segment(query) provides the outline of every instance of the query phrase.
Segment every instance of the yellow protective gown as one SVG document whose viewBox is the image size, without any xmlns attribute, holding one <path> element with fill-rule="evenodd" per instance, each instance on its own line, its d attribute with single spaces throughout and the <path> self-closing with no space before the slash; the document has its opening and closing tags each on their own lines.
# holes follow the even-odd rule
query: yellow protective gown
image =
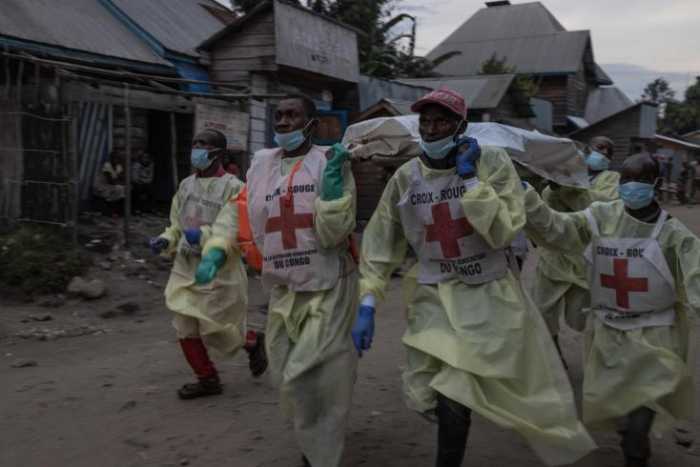
<svg viewBox="0 0 700 467">
<path fill-rule="evenodd" d="M 336 467 L 340 465 L 344 447 L 345 433 L 357 367 L 357 357 L 350 335 L 358 300 L 357 268 L 348 252 L 348 238 L 355 228 L 356 196 L 354 180 L 348 164 L 344 174 L 344 193 L 342 198 L 331 201 L 316 200 L 314 216 L 314 229 L 323 248 L 335 248 L 341 258 L 341 276 L 333 289 L 316 292 L 293 292 L 285 286 L 275 286 L 271 289 L 268 315 L 266 343 L 270 371 L 274 382 L 279 385 L 283 412 L 293 420 L 296 437 L 303 453 L 314 467 Z M 302 157 L 282 159 L 282 174 L 287 175 Z"/>
<path fill-rule="evenodd" d="M 583 331 L 585 324 L 585 316 L 581 311 L 589 305 L 590 300 L 584 258 L 579 254 L 568 254 L 541 247 L 539 251 L 540 256 L 536 268 L 536 275 L 532 290 L 532 298 L 541 312 L 552 335 L 559 334 L 559 318 L 563 315 L 568 326 L 577 331 Z M 603 171 L 591 180 L 591 186 L 586 190 L 564 187 L 553 190 L 548 186 L 541 195 L 550 208 L 560 212 L 572 212 L 584 210 L 594 201 L 611 201 L 618 198 L 619 173 L 611 171 Z M 531 238 L 537 243 L 537 237 Z"/>
<path fill-rule="evenodd" d="M 628 331 L 621 331 L 605 325 L 594 313 L 588 313 L 586 336 L 583 391 L 583 422 L 594 428 L 614 430 L 616 420 L 643 405 L 656 411 L 654 430 L 658 433 L 671 427 L 675 419 L 691 417 L 694 411 L 693 369 L 692 324 L 689 320 L 688 309 L 700 310 L 700 240 L 675 218 L 664 223 L 658 239 L 674 279 L 678 295 L 676 305 L 676 323 L 672 326 L 650 327 Z M 582 254 L 592 238 L 590 228 L 584 212 L 565 214 L 550 210 L 532 188 L 527 188 L 526 203 L 528 220 L 526 230 L 530 234 L 534 234 L 548 247 Z M 597 222 L 601 237 L 649 237 L 655 224 L 641 222 L 626 213 L 622 201 L 595 203 L 589 208 Z"/>
<path fill-rule="evenodd" d="M 202 236 L 200 241 L 203 255 L 211 248 L 221 248 L 226 254 L 226 261 L 210 284 L 196 285 L 194 277 L 201 259 L 200 255 L 183 254 L 179 246 L 183 238 L 183 227 L 181 223 L 181 210 L 185 201 L 182 188 L 186 181 L 183 181 L 171 204 L 170 225 L 160 236 L 169 240 L 169 247 L 163 254 L 175 256 L 174 264 L 165 291 L 166 305 L 171 311 L 187 317 L 195 318 L 199 325 L 199 333 L 207 346 L 225 355 L 235 353 L 244 343 L 245 320 L 247 309 L 247 276 L 236 241 L 238 229 L 238 213 L 235 202 L 231 202 L 244 186 L 243 182 L 228 174 L 222 177 L 195 178 L 195 183 L 199 184 L 206 192 L 214 192 L 224 184 L 221 201 L 223 205 L 213 225 L 201 225 Z"/>
<path fill-rule="evenodd" d="M 433 285 L 419 284 L 412 273 L 406 279 L 404 294 L 408 300 L 408 327 L 403 339 L 408 355 L 407 367 L 403 373 L 403 385 L 408 407 L 419 412 L 435 409 L 438 392 L 464 405 L 501 426 L 516 430 L 527 439 L 535 451 L 548 465 L 571 464 L 596 447 L 578 419 L 570 385 L 541 316 L 520 286 L 519 280 L 509 271 L 504 278 L 479 285 L 468 285 L 456 279 Z M 495 248 L 508 247 L 517 233 L 526 224 L 520 180 L 507 154 L 501 149 L 484 146 L 478 168 L 479 186 L 463 195 L 462 206 L 470 223 L 489 245 Z M 378 206 L 363 235 L 360 289 L 361 296 L 372 294 L 381 299 L 392 272 L 402 264 L 408 246 L 396 205 L 411 182 L 411 163 L 402 166 L 389 181 Z M 432 169 L 420 162 L 422 175 L 428 179 L 454 173 L 455 169 L 443 170 Z"/>
</svg>

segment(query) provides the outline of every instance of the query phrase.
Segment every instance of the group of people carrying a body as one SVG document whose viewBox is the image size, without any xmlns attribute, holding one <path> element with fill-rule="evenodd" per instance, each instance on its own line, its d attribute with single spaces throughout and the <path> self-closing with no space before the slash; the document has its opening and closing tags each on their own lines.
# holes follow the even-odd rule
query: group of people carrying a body
<svg viewBox="0 0 700 467">
<path fill-rule="evenodd" d="M 402 340 L 408 355 L 402 378 L 406 405 L 438 424 L 437 467 L 458 467 L 464 459 L 472 412 L 522 435 L 545 465 L 572 464 L 596 448 L 586 428 L 620 430 L 626 467 L 646 466 L 650 457 L 650 433 L 669 428 L 676 419 L 690 416 L 694 396 L 689 355 L 691 310 L 700 311 L 700 240 L 653 199 L 659 166 L 647 154 L 628 157 L 620 174 L 608 170 L 614 145 L 606 138 L 594 138 L 587 161 L 592 182 L 587 190 L 549 184 L 541 195 L 519 177 L 507 152 L 465 137 L 467 107 L 461 94 L 441 88 L 413 103 L 412 110 L 419 114 L 422 155 L 404 164 L 393 174 L 363 235 L 359 258 L 353 246 L 357 195 L 346 149 L 339 145 L 324 149 L 311 143 L 317 121 L 312 100 L 294 95 L 280 101 L 274 116 L 277 148 L 259 151 L 253 156 L 246 185 L 222 168 L 219 155 L 227 144 L 222 134 L 208 130 L 196 136 L 192 151 L 194 174 L 183 181 L 172 203 L 169 228 L 150 242 L 153 252 L 174 255 L 175 261 L 165 295 L 184 354 L 198 380 L 179 389 L 182 399 L 222 393 L 221 382 L 207 351 L 208 347 L 228 356 L 243 348 L 248 352 L 252 374 L 258 377 L 268 367 L 280 390 L 282 410 L 291 417 L 305 466 L 339 467 L 359 357 L 370 349 L 375 335 L 374 318 L 393 274 L 411 247 L 419 261 L 406 275 L 407 328 Z M 262 279 L 270 294 L 266 333 L 246 332 L 247 278 L 243 258 L 252 246 L 243 239 L 249 226 L 262 259 Z M 585 332 L 582 422 L 577 414 L 572 389 L 557 349 L 560 314 L 573 329 Z M 523 291 L 510 245 L 522 230 L 539 247 L 540 255 L 532 298 Z"/>
</svg>

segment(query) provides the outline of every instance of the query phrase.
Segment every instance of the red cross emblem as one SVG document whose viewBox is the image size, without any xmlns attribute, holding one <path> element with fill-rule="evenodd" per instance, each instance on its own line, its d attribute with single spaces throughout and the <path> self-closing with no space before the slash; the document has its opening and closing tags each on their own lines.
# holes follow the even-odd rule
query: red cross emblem
<svg viewBox="0 0 700 467">
<path fill-rule="evenodd" d="M 475 231 L 466 218 L 452 219 L 448 202 L 444 202 L 430 206 L 434 223 L 430 225 L 426 226 L 426 242 L 439 242 L 441 247 L 442 253 L 445 258 L 455 258 L 460 256 L 459 239 L 470 235 Z"/>
<path fill-rule="evenodd" d="M 280 216 L 272 218 L 268 218 L 265 227 L 265 233 L 281 232 L 282 238 L 282 245 L 285 250 L 295 249 L 297 247 L 296 230 L 309 228 L 313 227 L 313 214 L 299 214 L 295 213 L 295 207 L 292 200 L 286 200 L 284 196 L 279 196 Z"/>
<path fill-rule="evenodd" d="M 613 275 L 601 274 L 601 286 L 607 288 L 616 290 L 616 299 L 617 305 L 623 308 L 629 308 L 629 292 L 644 292 L 648 291 L 648 278 L 634 278 L 628 277 L 628 259 L 615 258 L 613 261 Z"/>
</svg>

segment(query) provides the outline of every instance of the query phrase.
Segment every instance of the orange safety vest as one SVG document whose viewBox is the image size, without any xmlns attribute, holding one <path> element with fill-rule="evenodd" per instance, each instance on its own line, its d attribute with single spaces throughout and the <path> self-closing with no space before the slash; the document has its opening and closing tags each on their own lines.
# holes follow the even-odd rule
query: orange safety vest
<svg viewBox="0 0 700 467">
<path fill-rule="evenodd" d="M 247 185 L 239 193 L 231 202 L 235 203 L 235 207 L 238 211 L 238 221 L 239 227 L 237 240 L 244 260 L 250 267 L 259 272 L 262 270 L 262 255 L 254 242 L 248 214 L 247 201 Z"/>
</svg>

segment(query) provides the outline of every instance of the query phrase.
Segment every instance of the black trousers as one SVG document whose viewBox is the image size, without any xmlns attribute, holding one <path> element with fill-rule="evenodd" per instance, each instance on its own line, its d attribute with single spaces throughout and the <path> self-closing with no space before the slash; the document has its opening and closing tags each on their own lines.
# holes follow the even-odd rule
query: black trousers
<svg viewBox="0 0 700 467">
<path fill-rule="evenodd" d="M 436 467 L 461 467 L 464 458 L 471 420 L 471 410 L 463 405 L 439 393 L 436 413 L 438 420 L 438 450 L 436 463 Z"/>
<path fill-rule="evenodd" d="M 649 434 L 654 420 L 655 412 L 648 408 L 644 407 L 640 407 L 629 414 L 627 418 L 627 425 L 621 432 L 622 436 L 621 445 L 625 458 L 627 467 L 646 467 L 651 456 L 651 448 Z"/>
</svg>

